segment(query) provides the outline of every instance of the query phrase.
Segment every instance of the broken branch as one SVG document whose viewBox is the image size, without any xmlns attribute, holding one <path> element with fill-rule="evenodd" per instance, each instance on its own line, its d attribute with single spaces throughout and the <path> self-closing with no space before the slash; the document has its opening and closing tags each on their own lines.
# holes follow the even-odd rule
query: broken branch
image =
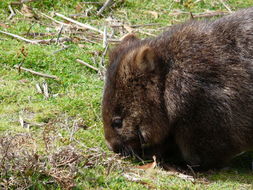
<svg viewBox="0 0 253 190">
<path fill-rule="evenodd" d="M 105 9 L 111 4 L 113 3 L 113 0 L 107 0 L 104 4 L 100 9 L 97 14 L 99 17 Z"/>
<path fill-rule="evenodd" d="M 59 41 L 57 42 L 71 41 L 71 38 L 67 37 L 63 37 L 58 39 L 58 38 L 51 39 L 39 40 L 30 40 L 15 34 L 10 33 L 6 32 L 0 30 L 0 33 L 2 33 L 13 37 L 24 41 L 32 44 L 46 44 L 55 42 Z"/>
<path fill-rule="evenodd" d="M 82 23 L 75 20 L 67 17 L 59 13 L 55 13 L 55 15 L 62 18 L 66 20 L 82 27 L 88 29 L 95 31 L 101 34 L 103 34 L 103 31 L 100 30 L 94 27 L 87 24 Z"/>
<path fill-rule="evenodd" d="M 8 35 L 13 37 L 24 41 L 29 43 L 36 44 L 37 42 L 36 41 L 27 39 L 15 34 L 10 33 L 6 32 L 0 30 L 0 33 Z"/>
<path fill-rule="evenodd" d="M 53 75 L 50 75 L 42 73 L 35 71 L 33 71 L 33 70 L 18 66 L 19 65 L 15 65 L 14 68 L 18 68 L 17 69 L 29 72 L 35 75 L 42 76 L 40 77 L 50 78 L 58 80 L 58 77 Z"/>
<path fill-rule="evenodd" d="M 68 26 L 69 24 L 64 23 L 57 20 L 41 12 L 39 12 L 41 15 L 59 24 L 63 25 Z"/>
<path fill-rule="evenodd" d="M 232 13 L 232 10 L 230 8 L 223 0 L 219 0 L 222 4 L 229 12 L 230 13 Z"/>
<path fill-rule="evenodd" d="M 57 40 L 56 39 L 56 44 L 60 43 L 59 42 L 60 37 L 63 29 L 64 25 L 61 25 L 61 27 L 58 33 Z"/>
<path fill-rule="evenodd" d="M 76 59 L 76 61 L 94 70 L 98 72 L 99 70 L 99 69 L 83 61 L 79 59 Z"/>
<path fill-rule="evenodd" d="M 12 17 L 16 15 L 14 11 L 11 6 L 12 5 L 8 5 L 8 7 L 11 13 L 9 17 L 8 16 L 8 20 L 11 20 Z"/>
<path fill-rule="evenodd" d="M 217 11 L 213 11 L 215 12 L 208 12 L 196 14 L 193 14 L 193 17 L 196 18 L 207 17 L 222 16 L 227 14 L 227 12 Z"/>
<path fill-rule="evenodd" d="M 47 44 L 57 42 L 57 40 L 59 41 L 58 42 L 71 41 L 71 38 L 67 37 L 62 37 L 58 39 L 57 38 L 50 39 L 40 40 L 33 40 L 37 43 L 44 44 Z"/>
</svg>

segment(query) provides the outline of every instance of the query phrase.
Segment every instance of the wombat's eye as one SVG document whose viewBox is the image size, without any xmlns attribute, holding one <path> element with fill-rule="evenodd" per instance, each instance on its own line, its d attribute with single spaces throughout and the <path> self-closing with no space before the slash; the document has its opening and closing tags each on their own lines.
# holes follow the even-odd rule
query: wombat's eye
<svg viewBox="0 0 253 190">
<path fill-rule="evenodd" d="M 112 123 L 112 127 L 115 128 L 121 128 L 122 126 L 122 119 L 119 117 L 115 117 L 114 119 L 113 117 Z"/>
</svg>

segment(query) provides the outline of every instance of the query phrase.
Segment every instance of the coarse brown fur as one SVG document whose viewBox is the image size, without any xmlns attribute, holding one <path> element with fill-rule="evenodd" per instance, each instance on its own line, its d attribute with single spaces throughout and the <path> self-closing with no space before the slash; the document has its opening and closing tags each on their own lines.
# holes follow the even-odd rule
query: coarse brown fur
<svg viewBox="0 0 253 190">
<path fill-rule="evenodd" d="M 209 168 L 222 165 L 241 152 L 253 150 L 253 8 L 248 8 L 213 21 L 192 21 L 173 26 L 156 38 L 140 40 L 133 35 L 128 35 L 110 54 L 110 64 L 107 71 L 102 107 L 105 137 L 109 148 L 124 155 L 130 155 L 149 156 L 156 155 L 161 158 L 172 157 L 176 154 L 180 155 L 187 164 L 200 166 L 202 168 Z"/>
</svg>

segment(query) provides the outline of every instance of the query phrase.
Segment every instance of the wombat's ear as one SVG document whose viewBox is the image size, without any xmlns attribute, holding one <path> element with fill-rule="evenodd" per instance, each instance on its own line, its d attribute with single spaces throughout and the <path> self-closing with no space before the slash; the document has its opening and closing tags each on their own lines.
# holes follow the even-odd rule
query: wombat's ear
<svg viewBox="0 0 253 190">
<path fill-rule="evenodd" d="M 142 46 L 138 51 L 135 60 L 136 64 L 138 68 L 139 69 L 143 72 L 150 72 L 154 70 L 155 68 L 155 55 L 154 51 L 151 47 L 147 46 Z"/>
<path fill-rule="evenodd" d="M 135 41 L 139 41 L 139 40 L 136 36 L 136 35 L 132 33 L 129 33 L 127 34 L 121 38 L 121 43 L 123 43 L 123 44 L 127 42 L 130 43 Z"/>
</svg>

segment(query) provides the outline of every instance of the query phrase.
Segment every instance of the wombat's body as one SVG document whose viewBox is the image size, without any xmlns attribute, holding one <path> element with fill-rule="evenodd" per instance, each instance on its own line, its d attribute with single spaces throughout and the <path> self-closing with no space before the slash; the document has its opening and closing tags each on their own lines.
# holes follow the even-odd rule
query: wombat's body
<svg viewBox="0 0 253 190">
<path fill-rule="evenodd" d="M 108 145 L 112 150 L 123 154 L 156 155 L 163 158 L 173 156 L 175 150 L 180 153 L 184 161 L 192 165 L 198 165 L 203 168 L 207 168 L 221 165 L 243 151 L 253 150 L 253 8 L 249 8 L 214 21 L 191 21 L 184 24 L 174 26 L 164 33 L 156 38 L 143 40 L 139 40 L 132 35 L 126 37 L 119 46 L 110 53 L 110 64 L 108 68 L 103 100 L 103 116 L 105 136 Z"/>
</svg>

